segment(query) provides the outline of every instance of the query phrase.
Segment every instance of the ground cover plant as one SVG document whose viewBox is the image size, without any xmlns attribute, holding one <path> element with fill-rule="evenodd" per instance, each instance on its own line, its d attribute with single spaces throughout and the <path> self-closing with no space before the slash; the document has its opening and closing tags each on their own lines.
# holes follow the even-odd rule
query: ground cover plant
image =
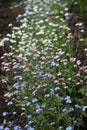
<svg viewBox="0 0 87 130">
<path fill-rule="evenodd" d="M 69 15 L 68 10 L 68 6 L 67 2 L 63 1 L 51 0 L 47 1 L 43 0 L 43 2 L 39 1 L 31 1 L 26 9 L 26 13 L 22 16 L 19 15 L 18 19 L 20 20 L 21 26 L 19 27 L 13 27 L 12 35 L 8 34 L 6 39 L 4 39 L 4 46 L 9 45 L 9 53 L 4 53 L 1 58 L 3 61 L 1 67 L 2 71 L 6 74 L 1 77 L 2 86 L 4 86 L 7 88 L 7 92 L 3 95 L 10 110 L 2 113 L 4 119 L 4 123 L 0 128 L 4 129 L 3 128 L 5 123 L 6 129 L 10 129 L 19 130 L 23 129 L 32 130 L 80 130 L 84 129 L 85 123 L 87 116 L 86 111 L 87 113 L 87 106 L 86 102 L 87 96 L 87 75 L 86 77 L 87 70 L 86 59 L 82 62 L 77 55 L 78 49 L 78 41 L 83 42 L 82 35 L 79 35 L 79 38 L 77 42 L 77 46 L 76 50 L 73 50 L 74 46 L 74 38 L 68 25 L 67 19 Z M 22 128 L 20 123 L 21 117 L 24 117 L 25 121 L 24 127 Z M 87 49 L 85 46 L 84 51 L 85 56 L 87 56 Z M 82 27 L 82 23 L 77 23 L 78 28 Z M 20 113 L 20 118 L 18 119 L 18 112 Z"/>
<path fill-rule="evenodd" d="M 81 1 L 83 0 L 77 0 L 79 9 L 81 19 L 82 18 L 83 18 L 85 14 L 85 12 L 87 8 L 86 4 L 86 0 Z"/>
</svg>

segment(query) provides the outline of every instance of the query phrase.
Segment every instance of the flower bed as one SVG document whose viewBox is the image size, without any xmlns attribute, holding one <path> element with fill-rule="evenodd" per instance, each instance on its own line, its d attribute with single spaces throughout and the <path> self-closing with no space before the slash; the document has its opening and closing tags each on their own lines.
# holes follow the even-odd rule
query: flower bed
<svg viewBox="0 0 87 130">
<path fill-rule="evenodd" d="M 2 85 L 6 87 L 8 91 L 4 95 L 9 111 L 3 112 L 2 114 L 4 118 L 5 123 L 9 129 L 13 129 L 15 130 L 19 129 L 36 130 L 71 130 L 78 129 L 76 130 L 84 129 L 85 124 L 85 120 L 87 117 L 86 110 L 87 112 L 87 106 L 86 101 L 87 93 L 85 93 L 87 84 L 86 79 L 87 79 L 86 75 L 87 71 L 86 61 L 82 62 L 76 55 L 78 50 L 73 51 L 74 41 L 74 37 L 71 32 L 70 28 L 68 27 L 68 23 L 66 19 L 65 19 L 68 14 L 68 5 L 65 1 L 49 0 L 49 2 L 43 1 L 44 2 L 38 1 L 32 1 L 26 9 L 26 13 L 22 16 L 19 17 L 22 26 L 18 27 L 13 27 L 12 35 L 7 34 L 8 39 L 6 39 L 5 44 L 8 42 L 11 52 L 7 53 L 4 53 L 2 57 L 3 61 L 1 66 L 2 70 L 5 74 L 1 79 Z M 21 117 L 23 119 L 24 116 L 25 122 L 22 129 Z M 87 50 L 85 47 L 84 52 L 87 57 Z M 16 114 L 21 114 L 18 121 L 18 115 Z"/>
</svg>

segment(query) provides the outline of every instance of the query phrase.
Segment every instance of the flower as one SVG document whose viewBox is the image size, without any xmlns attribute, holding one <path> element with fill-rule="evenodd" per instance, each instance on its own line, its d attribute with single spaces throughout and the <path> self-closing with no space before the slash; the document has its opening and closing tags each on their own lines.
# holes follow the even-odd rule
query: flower
<svg viewBox="0 0 87 130">
<path fill-rule="evenodd" d="M 41 107 L 44 108 L 46 107 L 46 104 L 42 104 Z"/>
<path fill-rule="evenodd" d="M 2 79 L 1 82 L 3 83 L 7 83 L 7 80 L 6 79 Z"/>
<path fill-rule="evenodd" d="M 30 114 L 26 117 L 29 119 L 33 116 Z"/>
<path fill-rule="evenodd" d="M 59 130 L 62 130 L 63 126 L 59 126 Z"/>
<path fill-rule="evenodd" d="M 87 51 L 87 48 L 84 48 L 84 51 Z"/>
<path fill-rule="evenodd" d="M 70 125 L 65 129 L 68 130 L 72 130 L 74 128 Z"/>
<path fill-rule="evenodd" d="M 50 97 L 50 94 L 45 94 L 45 97 L 48 97 L 46 98 Z"/>
<path fill-rule="evenodd" d="M 82 111 L 86 111 L 87 110 L 87 106 L 83 106 Z"/>
<path fill-rule="evenodd" d="M 14 102 L 10 101 L 6 104 L 9 106 L 13 105 L 13 103 Z"/>
<path fill-rule="evenodd" d="M 66 103 L 72 103 L 71 98 L 70 100 L 70 96 L 66 96 L 68 97 L 65 97 Z"/>
<path fill-rule="evenodd" d="M 47 47 L 43 49 L 46 51 L 49 50 L 49 47 Z"/>
<path fill-rule="evenodd" d="M 16 126 L 15 125 L 14 130 L 22 130 L 21 127 L 22 126 Z"/>
<path fill-rule="evenodd" d="M 67 108 L 65 108 L 61 111 L 63 112 L 67 112 L 68 111 Z"/>
<path fill-rule="evenodd" d="M 50 89 L 50 94 L 54 94 L 54 89 Z"/>
<path fill-rule="evenodd" d="M 75 104 L 75 108 L 80 109 L 81 109 L 81 106 L 77 104 Z"/>
<path fill-rule="evenodd" d="M 34 98 L 33 100 L 32 98 L 32 103 L 34 103 L 38 102 L 38 99 Z"/>
<path fill-rule="evenodd" d="M 43 76 L 44 74 L 44 72 L 42 71 L 40 71 L 38 72 L 39 76 Z"/>
<path fill-rule="evenodd" d="M 28 125 L 27 130 L 34 130 L 34 128 L 30 126 L 29 127 Z"/>
<path fill-rule="evenodd" d="M 31 102 L 27 102 L 26 105 L 26 106 L 30 106 Z"/>
<path fill-rule="evenodd" d="M 78 66 L 82 63 L 81 62 L 80 60 L 77 60 L 76 63 Z"/>
<path fill-rule="evenodd" d="M 60 90 L 60 87 L 54 87 L 56 88 L 53 90 L 58 91 Z"/>
<path fill-rule="evenodd" d="M 4 117 L 8 115 L 8 112 L 3 112 L 2 114 Z"/>
<path fill-rule="evenodd" d="M 37 109 L 36 110 L 36 114 L 41 114 L 39 113 L 43 110 L 40 108 L 39 108 Z"/>
<path fill-rule="evenodd" d="M 0 125 L 0 130 L 4 130 L 4 126 L 2 125 Z"/>
<path fill-rule="evenodd" d="M 51 122 L 50 124 L 51 126 L 55 125 L 55 122 Z"/>
<path fill-rule="evenodd" d="M 70 107 L 69 109 L 69 113 L 70 112 L 74 111 L 74 108 Z"/>
</svg>

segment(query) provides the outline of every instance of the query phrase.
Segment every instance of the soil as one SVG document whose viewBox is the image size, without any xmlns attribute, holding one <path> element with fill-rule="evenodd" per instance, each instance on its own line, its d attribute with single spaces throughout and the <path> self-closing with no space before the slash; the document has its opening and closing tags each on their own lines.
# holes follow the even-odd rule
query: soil
<svg viewBox="0 0 87 130">
<path fill-rule="evenodd" d="M 11 23 L 15 26 L 19 26 L 19 24 L 16 20 L 16 18 L 18 15 L 23 13 L 24 11 L 24 7 L 23 9 L 24 5 L 22 5 L 17 8 L 18 7 L 11 9 L 13 8 L 9 8 L 13 5 L 11 4 L 14 3 L 16 1 L 18 3 L 22 0 L 0 0 L 0 36 L 1 38 L 5 36 L 7 33 L 11 33 L 11 28 L 7 26 Z"/>
<path fill-rule="evenodd" d="M 17 8 L 18 7 L 13 8 L 9 8 L 11 7 L 13 2 L 17 2 L 18 3 L 22 1 L 23 0 L 0 0 L 0 40 L 6 36 L 6 34 L 11 33 L 11 28 L 7 26 L 11 23 L 14 26 L 19 26 L 20 24 L 20 23 L 16 21 L 16 17 L 20 14 L 23 14 L 24 10 L 24 6 L 23 4 Z M 7 92 L 6 86 L 3 85 L 2 87 L 1 82 L 1 77 L 0 80 L 0 125 L 1 123 L 3 126 L 3 122 L 5 126 L 6 124 L 6 122 L 9 118 L 8 116 L 8 119 L 4 119 L 6 118 L 2 116 L 3 111 L 4 112 L 8 112 L 10 111 L 8 106 L 7 105 L 6 100 L 3 95 Z M 23 122 L 25 122 L 24 117 L 20 116 L 20 115 L 22 111 L 18 108 L 14 107 L 15 108 L 11 111 L 15 110 L 17 114 L 15 115 L 14 116 L 14 117 L 10 114 L 10 117 L 12 116 L 12 118 L 16 118 L 18 119 L 17 122 L 17 124 L 24 124 L 22 125 L 26 124 Z M 0 46 L 0 57 L 3 55 L 4 51 L 3 52 L 3 47 Z M 5 52 L 9 52 L 9 46 L 7 45 L 8 46 L 4 48 Z M 2 71 L 0 67 L 0 75 L 5 75 Z M 0 63 L 0 65 L 2 61 L 0 58 Z"/>
<path fill-rule="evenodd" d="M 73 50 L 76 51 L 74 50 L 78 50 L 76 54 L 78 59 L 80 59 L 83 64 L 85 60 L 86 62 L 87 59 L 84 53 L 84 48 L 87 48 L 87 44 L 84 44 L 84 41 L 83 41 L 86 37 L 87 39 L 87 11 L 86 9 L 83 13 L 83 17 L 80 16 L 80 13 L 78 8 L 78 4 L 75 5 L 74 3 L 77 1 L 74 1 L 71 6 L 69 10 L 70 13 L 72 14 L 70 19 L 69 20 L 69 26 L 71 29 L 72 33 L 74 37 L 74 46 Z M 81 33 L 79 28 L 81 28 L 76 26 L 77 23 L 83 23 L 83 30 L 85 30 Z M 82 38 L 82 41 L 79 41 L 79 35 L 81 40 Z"/>
<path fill-rule="evenodd" d="M 78 9 L 78 5 L 76 3 L 76 5 L 73 3 L 77 1 L 74 1 L 71 6 L 69 10 L 70 13 L 72 14 L 71 17 L 68 22 L 69 22 L 69 26 L 71 30 L 74 37 L 74 46 L 73 50 L 75 51 L 77 49 L 78 50 L 76 54 L 77 58 L 81 60 L 82 63 L 86 63 L 84 64 L 87 65 L 87 57 L 84 53 L 84 48 L 87 48 L 87 44 L 84 44 L 84 39 L 87 38 L 87 10 L 86 10 L 83 12 L 84 16 L 82 17 L 81 18 L 80 13 Z M 74 26 L 78 23 L 83 23 L 83 30 L 84 30 L 81 34 L 79 28 L 79 27 Z M 87 130 L 87 118 L 82 119 L 84 120 L 84 126 L 80 129 L 83 130 Z M 79 37 L 80 35 L 83 40 L 81 41 L 79 41 Z M 87 2 L 86 0 L 86 4 L 87 6 Z M 87 90 L 87 89 L 85 90 L 86 92 Z"/>
</svg>

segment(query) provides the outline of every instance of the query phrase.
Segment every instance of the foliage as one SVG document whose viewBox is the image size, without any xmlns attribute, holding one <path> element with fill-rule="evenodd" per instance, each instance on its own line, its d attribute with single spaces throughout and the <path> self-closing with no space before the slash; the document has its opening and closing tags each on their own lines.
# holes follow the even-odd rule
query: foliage
<svg viewBox="0 0 87 130">
<path fill-rule="evenodd" d="M 84 126 L 84 120 L 87 116 L 86 112 L 87 108 L 86 103 L 86 99 L 87 95 L 83 93 L 86 89 L 87 84 L 86 79 L 87 67 L 85 63 L 87 61 L 81 61 L 76 55 L 78 51 L 73 51 L 74 39 L 67 22 L 65 19 L 65 16 L 68 15 L 68 11 L 67 4 L 62 1 L 60 2 L 49 0 L 49 2 L 45 1 L 41 2 L 42 1 L 35 1 L 26 8 L 26 12 L 23 16 L 19 16 L 20 21 L 22 26 L 18 27 L 13 27 L 12 35 L 8 34 L 7 36 L 9 40 L 10 48 L 11 52 L 7 53 L 4 53 L 2 57 L 3 61 L 1 66 L 3 71 L 6 73 L 6 77 L 2 77 L 2 84 L 6 85 L 9 91 L 3 96 L 8 99 L 6 99 L 8 106 L 10 106 L 10 113 L 14 114 L 16 110 L 11 109 L 13 105 L 21 109 L 21 116 L 27 117 L 26 123 L 25 127 L 27 130 L 31 128 L 33 130 L 58 130 L 62 129 L 71 130 L 75 129 L 80 130 L 80 128 Z M 87 50 L 85 47 L 85 55 L 87 55 Z M 16 124 L 14 118 L 14 124 Z M 6 116 L 8 115 L 5 112 Z M 78 39 L 81 40 L 81 38 Z"/>
<path fill-rule="evenodd" d="M 85 0 L 77 0 L 79 5 L 80 18 L 81 17 L 82 19 L 85 15 L 85 11 L 87 10 L 87 1 Z"/>
</svg>

